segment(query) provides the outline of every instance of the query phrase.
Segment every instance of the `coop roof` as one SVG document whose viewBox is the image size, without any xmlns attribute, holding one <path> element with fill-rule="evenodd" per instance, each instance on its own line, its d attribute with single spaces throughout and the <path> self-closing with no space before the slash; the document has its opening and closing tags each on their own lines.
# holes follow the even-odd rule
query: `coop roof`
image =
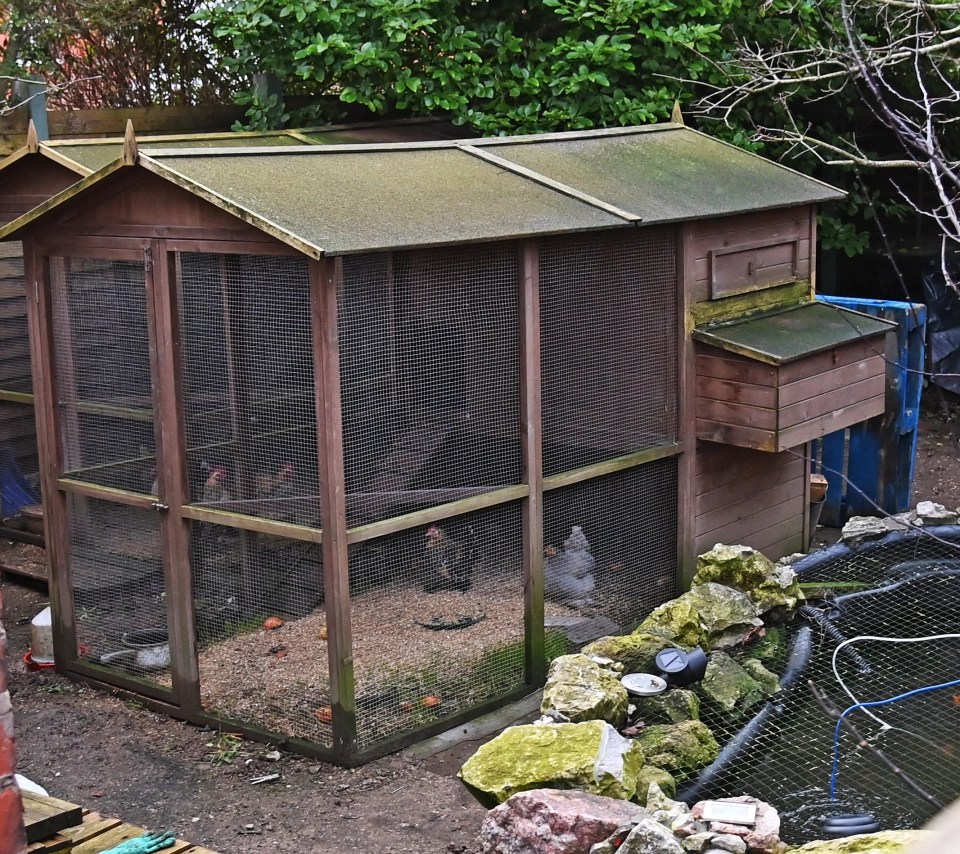
<svg viewBox="0 0 960 854">
<path fill-rule="evenodd" d="M 880 335 L 895 328 L 898 324 L 821 302 L 814 302 L 799 307 L 736 321 L 706 326 L 694 330 L 693 337 L 697 340 L 721 349 L 774 365 L 780 365 L 860 339 Z"/>
<path fill-rule="evenodd" d="M 413 119 L 336 125 L 273 131 L 190 133 L 138 137 L 138 145 L 156 150 L 271 147 L 300 145 L 367 144 L 401 141 L 420 141 L 453 137 L 453 126 L 445 122 L 429 119 Z M 27 155 L 38 154 L 60 164 L 81 176 L 89 175 L 115 161 L 122 155 L 123 141 L 121 137 L 90 139 L 63 139 L 43 141 L 35 147 L 27 145 L 0 161 L 0 173 Z"/>
<path fill-rule="evenodd" d="M 505 138 L 357 145 L 160 148 L 145 142 L 139 149 L 138 166 L 182 187 L 314 257 L 401 248 L 492 240 L 672 222 L 826 201 L 843 195 L 831 186 L 675 123 L 640 127 Z M 123 170 L 117 160 L 1 230 L 0 237 L 10 236 L 100 180 L 115 180 Z"/>
</svg>

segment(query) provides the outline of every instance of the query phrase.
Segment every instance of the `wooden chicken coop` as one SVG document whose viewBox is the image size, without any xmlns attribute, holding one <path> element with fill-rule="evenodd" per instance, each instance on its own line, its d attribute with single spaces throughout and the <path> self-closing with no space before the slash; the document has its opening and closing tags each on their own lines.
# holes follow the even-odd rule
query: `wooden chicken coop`
<svg viewBox="0 0 960 854">
<path fill-rule="evenodd" d="M 30 514 L 21 515 L 25 505 L 39 502 L 36 486 L 39 468 L 33 400 L 21 247 L 13 240 L 0 246 L 0 440 L 0 533 L 42 544 L 42 537 L 24 527 L 35 527 Z M 31 124 L 27 144 L 0 161 L 0 225 L 17 218 L 78 181 L 117 159 L 122 153 L 123 137 L 39 140 Z M 451 124 L 428 119 L 405 120 L 334 125 L 296 130 L 171 134 L 144 138 L 141 142 L 159 148 L 309 145 L 430 140 L 453 136 Z"/>
<path fill-rule="evenodd" d="M 352 765 L 480 713 L 541 684 L 547 660 L 601 634 L 629 631 L 683 582 L 696 552 L 719 541 L 750 543 L 774 557 L 799 549 L 808 520 L 806 441 L 881 411 L 885 322 L 812 304 L 816 203 L 840 196 L 835 189 L 677 124 L 541 136 L 360 146 L 152 149 L 129 140 L 123 155 L 0 230 L 24 244 L 58 667 L 77 677 L 130 692 L 169 712 Z"/>
</svg>

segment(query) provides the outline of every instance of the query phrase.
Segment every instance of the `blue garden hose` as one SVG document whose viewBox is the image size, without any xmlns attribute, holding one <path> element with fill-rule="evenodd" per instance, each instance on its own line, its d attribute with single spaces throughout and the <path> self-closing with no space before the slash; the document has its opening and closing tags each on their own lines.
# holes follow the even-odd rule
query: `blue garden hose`
<svg viewBox="0 0 960 854">
<path fill-rule="evenodd" d="M 839 717 L 836 724 L 833 741 L 833 758 L 830 781 L 830 797 L 832 801 L 836 801 L 836 786 L 839 764 L 839 742 L 842 723 L 846 716 L 856 710 L 884 706 L 904 699 L 942 689 L 960 686 L 960 679 L 949 682 L 918 688 L 887 699 L 875 701 L 857 703 L 844 710 Z"/>
</svg>

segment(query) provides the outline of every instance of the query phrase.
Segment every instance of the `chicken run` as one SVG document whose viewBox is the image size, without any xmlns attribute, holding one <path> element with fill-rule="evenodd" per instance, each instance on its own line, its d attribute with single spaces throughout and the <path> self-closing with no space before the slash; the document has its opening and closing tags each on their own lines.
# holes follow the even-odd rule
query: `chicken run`
<svg viewBox="0 0 960 854">
<path fill-rule="evenodd" d="M 121 156 L 1 228 L 0 238 L 23 241 L 58 667 L 77 678 L 129 694 L 165 712 L 352 765 L 462 722 L 541 686 L 549 660 L 604 634 L 628 632 L 692 574 L 694 556 L 717 542 L 748 542 L 773 557 L 800 550 L 808 533 L 806 441 L 883 411 L 883 358 L 871 356 L 888 327 L 853 314 L 834 319 L 812 300 L 816 203 L 840 196 L 827 186 L 676 124 L 520 138 L 362 145 L 139 149 L 131 133 Z M 822 389 L 853 367 L 866 379 L 848 388 L 842 411 Z M 49 167 L 35 144 L 5 174 Z"/>
</svg>

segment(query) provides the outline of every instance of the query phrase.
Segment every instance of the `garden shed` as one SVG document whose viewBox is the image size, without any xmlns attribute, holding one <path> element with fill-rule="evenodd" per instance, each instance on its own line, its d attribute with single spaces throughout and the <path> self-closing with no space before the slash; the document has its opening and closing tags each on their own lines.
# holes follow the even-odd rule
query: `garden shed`
<svg viewBox="0 0 960 854">
<path fill-rule="evenodd" d="M 122 156 L 6 226 L 0 236 L 24 242 L 58 665 L 76 677 L 126 690 L 179 717 L 215 724 L 346 763 L 360 762 L 479 713 L 542 683 L 546 659 L 602 634 L 627 631 L 678 588 L 704 543 L 746 541 L 774 557 L 800 548 L 807 524 L 809 439 L 883 411 L 883 350 L 889 323 L 813 303 L 815 204 L 840 196 L 833 188 L 677 124 L 539 136 L 356 146 L 152 149 L 129 139 Z"/>
</svg>

